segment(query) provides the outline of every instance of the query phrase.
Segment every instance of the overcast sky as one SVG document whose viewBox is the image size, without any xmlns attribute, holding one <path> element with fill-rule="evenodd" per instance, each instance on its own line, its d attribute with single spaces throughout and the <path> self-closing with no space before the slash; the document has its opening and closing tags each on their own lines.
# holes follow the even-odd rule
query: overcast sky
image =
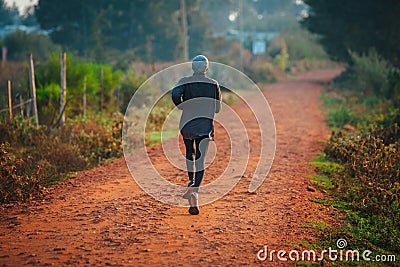
<svg viewBox="0 0 400 267">
<path fill-rule="evenodd" d="M 13 6 L 14 2 L 18 8 L 20 13 L 22 13 L 24 12 L 26 7 L 31 6 L 37 3 L 39 1 L 37 0 L 5 0 L 5 3 L 9 6 Z"/>
</svg>

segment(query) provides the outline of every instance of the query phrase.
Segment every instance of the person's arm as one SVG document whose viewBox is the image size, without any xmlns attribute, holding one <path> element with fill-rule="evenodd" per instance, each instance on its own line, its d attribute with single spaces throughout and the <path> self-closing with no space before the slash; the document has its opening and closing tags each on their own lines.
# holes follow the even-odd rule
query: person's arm
<svg viewBox="0 0 400 267">
<path fill-rule="evenodd" d="M 215 97 L 216 95 L 215 99 L 216 97 L 215 113 L 219 113 L 221 108 L 221 107 L 222 96 L 219 84 L 217 82 L 216 87 L 216 92 Z"/>
<path fill-rule="evenodd" d="M 173 88 L 171 98 L 172 96 L 172 101 L 174 102 L 175 106 L 179 107 L 178 108 L 178 109 L 182 109 L 181 105 L 183 101 L 182 99 L 184 87 L 184 83 L 183 85 L 181 82 L 177 82 L 179 83 Z"/>
</svg>

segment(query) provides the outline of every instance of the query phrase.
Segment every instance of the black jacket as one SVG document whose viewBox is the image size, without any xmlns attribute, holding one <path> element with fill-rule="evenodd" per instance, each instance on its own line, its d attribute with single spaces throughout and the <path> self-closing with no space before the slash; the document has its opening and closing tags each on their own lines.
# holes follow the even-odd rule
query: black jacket
<svg viewBox="0 0 400 267">
<path fill-rule="evenodd" d="M 214 117 L 214 113 L 218 113 L 220 111 L 221 103 L 221 94 L 218 82 L 201 74 L 195 74 L 191 76 L 183 77 L 173 89 L 172 92 L 172 99 L 174 103 L 178 108 L 183 110 L 180 122 L 180 131 L 184 139 L 192 139 L 207 136 L 213 136 L 214 132 L 213 121 Z"/>
</svg>

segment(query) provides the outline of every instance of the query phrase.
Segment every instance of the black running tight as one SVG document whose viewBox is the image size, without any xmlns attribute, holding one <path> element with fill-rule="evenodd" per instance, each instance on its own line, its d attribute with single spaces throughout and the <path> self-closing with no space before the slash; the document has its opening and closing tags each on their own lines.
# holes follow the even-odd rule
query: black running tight
<svg viewBox="0 0 400 267">
<path fill-rule="evenodd" d="M 209 142 L 210 140 L 208 136 L 192 139 L 183 139 L 185 144 L 186 152 L 186 163 L 188 174 L 189 180 L 192 181 L 194 180 L 194 186 L 196 191 L 198 191 L 204 175 L 205 162 L 205 158 L 208 148 Z"/>
</svg>

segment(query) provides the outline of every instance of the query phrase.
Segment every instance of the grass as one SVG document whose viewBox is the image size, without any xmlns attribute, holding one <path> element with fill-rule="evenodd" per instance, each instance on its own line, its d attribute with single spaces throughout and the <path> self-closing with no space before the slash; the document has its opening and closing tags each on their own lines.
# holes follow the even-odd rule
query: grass
<svg viewBox="0 0 400 267">
<path fill-rule="evenodd" d="M 325 92 L 321 94 L 320 99 L 324 107 L 324 113 L 326 118 L 326 122 L 328 126 L 331 130 L 338 130 L 343 126 L 348 124 L 355 126 L 360 119 L 349 107 L 348 108 L 349 104 L 345 99 L 336 95 Z"/>
<path fill-rule="evenodd" d="M 320 190 L 324 190 L 329 191 L 333 190 L 335 188 L 331 178 L 330 176 L 342 173 L 344 168 L 340 164 L 333 162 L 332 162 L 327 159 L 326 158 L 324 154 L 322 154 L 318 156 L 319 157 L 313 159 L 311 163 L 312 166 L 316 167 L 318 174 L 312 175 L 310 177 L 311 183 Z"/>
<path fill-rule="evenodd" d="M 79 172 L 72 172 L 62 175 L 53 176 L 53 178 L 46 182 L 45 186 L 48 187 L 52 186 L 60 182 L 68 180 L 72 178 L 76 178 L 78 173 Z"/>
<path fill-rule="evenodd" d="M 324 191 L 331 197 L 328 199 L 314 198 L 309 200 L 331 208 L 336 211 L 338 219 L 342 221 L 340 226 L 330 226 L 319 222 L 309 221 L 304 222 L 306 225 L 315 229 L 320 235 L 320 240 L 313 245 L 322 249 L 329 247 L 334 247 L 338 238 L 345 238 L 349 244 L 348 249 L 357 250 L 361 252 L 368 250 L 373 251 L 369 258 L 373 258 L 378 255 L 395 255 L 397 262 L 389 262 L 365 261 L 355 262 L 351 261 L 329 262 L 331 266 L 400 266 L 399 262 L 400 256 L 398 249 L 400 241 L 397 219 L 395 213 L 387 215 L 379 214 L 373 215 L 365 213 L 362 209 L 358 209 L 353 200 L 357 198 L 360 185 L 351 183 L 347 191 L 339 190 L 343 179 L 352 179 L 347 169 L 346 165 L 339 164 L 330 159 L 322 152 L 317 158 L 313 159 L 310 164 L 316 168 L 317 174 L 311 176 L 310 180 L 313 185 L 320 190 Z M 350 124 L 357 127 L 368 124 L 376 109 L 373 107 L 379 107 L 379 101 L 372 98 L 351 97 L 350 95 L 330 91 L 322 94 L 321 99 L 329 128 L 334 131 L 338 130 L 345 124 Z"/>
<path fill-rule="evenodd" d="M 310 177 L 312 183 L 320 190 L 325 190 L 332 198 L 328 199 L 316 198 L 308 200 L 332 208 L 338 212 L 338 219 L 344 221 L 340 227 L 332 227 L 324 222 L 307 220 L 305 221 L 305 225 L 318 231 L 321 237 L 319 241 L 307 246 L 319 250 L 325 249 L 330 246 L 333 247 L 337 239 L 341 238 L 345 238 L 349 245 L 348 249 L 357 250 L 361 252 L 368 250 L 372 251 L 371 259 L 378 255 L 394 255 L 395 259 L 400 259 L 400 254 L 386 249 L 388 243 L 396 244 L 396 239 L 393 240 L 388 233 L 394 233 L 394 236 L 399 236 L 398 230 L 393 225 L 391 219 L 383 216 L 370 216 L 356 210 L 352 207 L 352 203 L 342 200 L 335 190 L 334 179 L 340 175 L 343 175 L 344 168 L 340 164 L 333 162 L 326 158 L 325 154 L 321 154 L 316 158 L 312 160 L 311 165 L 315 166 L 318 173 Z M 387 262 L 369 262 L 365 265 L 366 262 L 342 261 L 338 262 L 331 262 L 332 266 L 371 266 L 387 266 Z M 390 262 L 388 266 L 398 266 L 396 263 Z"/>
<path fill-rule="evenodd" d="M 344 210 L 348 210 L 349 208 L 349 204 L 346 202 L 334 199 L 327 199 L 315 198 L 313 199 L 309 199 L 310 201 L 321 204 L 325 206 L 330 206 L 336 209 Z"/>
<path fill-rule="evenodd" d="M 342 166 L 339 164 L 331 161 L 326 158 L 325 154 L 321 153 L 318 157 L 313 159 L 311 163 L 311 165 L 316 167 L 318 172 L 325 174 L 335 174 L 340 173 L 344 170 L 343 166 Z"/>
<path fill-rule="evenodd" d="M 333 189 L 334 187 L 329 177 L 324 175 L 312 175 L 310 178 L 313 185 L 319 189 L 322 190 L 329 189 Z"/>
<path fill-rule="evenodd" d="M 150 132 L 146 134 L 146 140 L 145 138 L 146 146 L 152 146 L 157 145 L 164 141 L 166 141 L 174 137 L 178 134 L 178 131 L 162 131 L 164 132 L 157 131 L 153 131 L 155 132 Z"/>
</svg>

